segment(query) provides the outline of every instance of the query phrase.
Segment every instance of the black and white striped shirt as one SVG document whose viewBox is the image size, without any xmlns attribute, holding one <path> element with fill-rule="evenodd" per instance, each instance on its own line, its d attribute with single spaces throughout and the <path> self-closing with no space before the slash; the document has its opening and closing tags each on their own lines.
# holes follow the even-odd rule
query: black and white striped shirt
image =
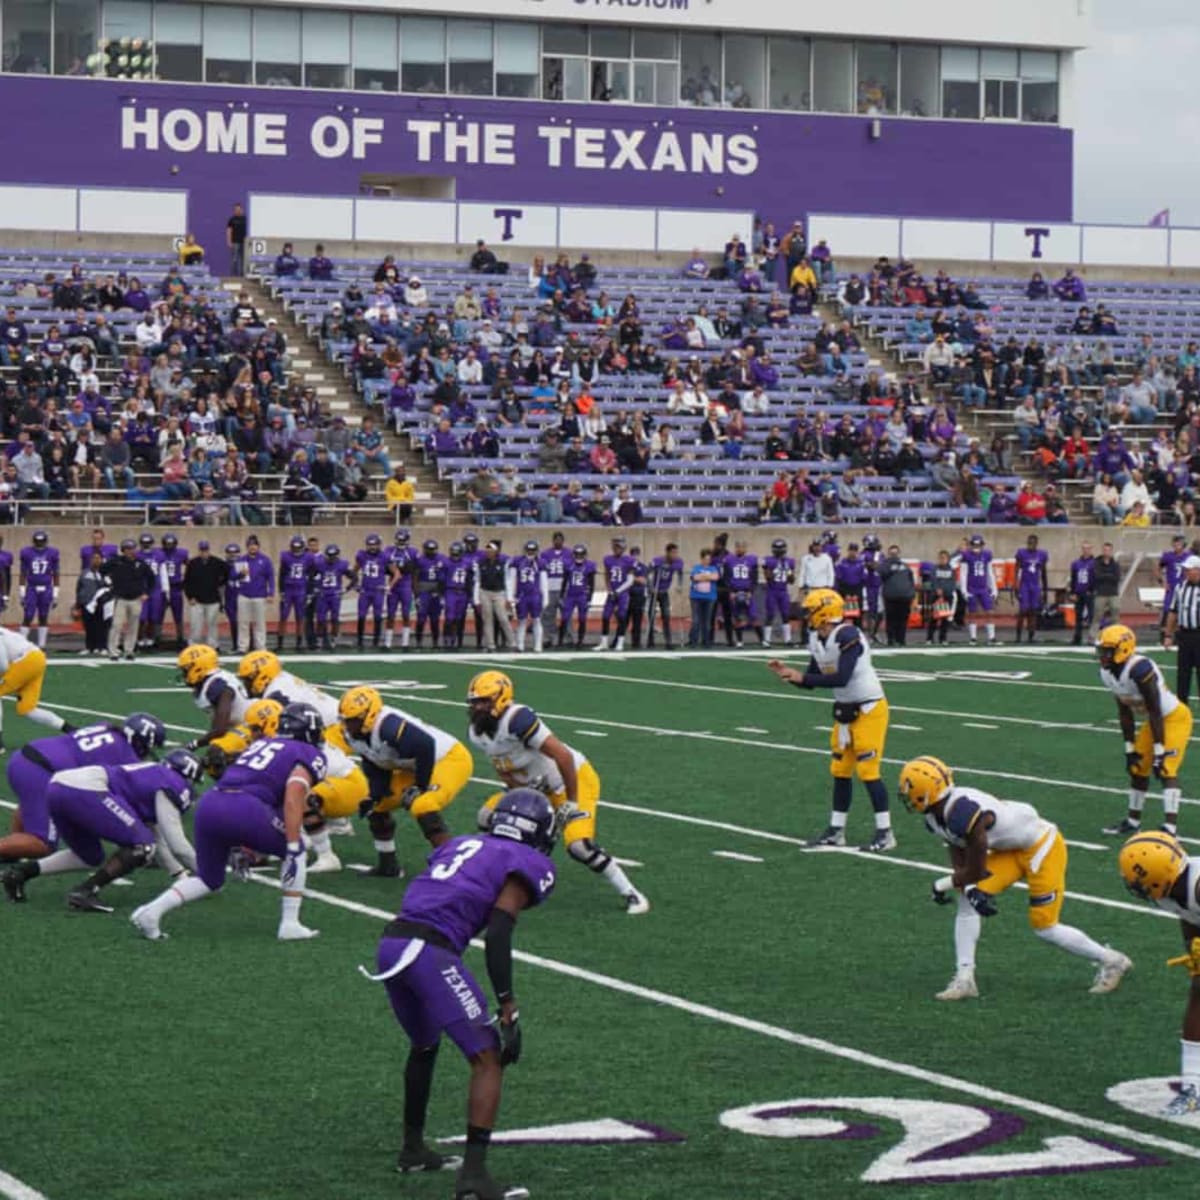
<svg viewBox="0 0 1200 1200">
<path fill-rule="evenodd" d="M 1171 609 L 1176 615 L 1178 630 L 1200 631 L 1200 583 L 1193 584 L 1183 579 L 1177 586 L 1173 597 Z"/>
</svg>

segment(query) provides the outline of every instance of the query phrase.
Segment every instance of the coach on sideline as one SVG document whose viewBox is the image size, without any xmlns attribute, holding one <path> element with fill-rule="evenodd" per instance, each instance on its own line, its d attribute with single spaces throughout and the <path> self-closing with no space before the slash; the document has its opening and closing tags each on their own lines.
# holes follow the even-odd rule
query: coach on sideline
<svg viewBox="0 0 1200 1200">
<path fill-rule="evenodd" d="M 187 562 L 184 573 L 183 588 L 188 604 L 189 642 L 218 646 L 218 619 L 220 611 L 221 591 L 228 579 L 228 566 L 224 560 L 211 555 L 209 541 L 201 540 L 197 547 L 198 553 Z"/>
<path fill-rule="evenodd" d="M 1164 634 L 1164 645 L 1170 647 L 1173 640 L 1177 646 L 1177 661 L 1176 694 L 1182 702 L 1187 703 L 1193 670 L 1200 672 L 1200 557 L 1192 553 L 1183 562 L 1184 576 L 1175 589 Z"/>
</svg>

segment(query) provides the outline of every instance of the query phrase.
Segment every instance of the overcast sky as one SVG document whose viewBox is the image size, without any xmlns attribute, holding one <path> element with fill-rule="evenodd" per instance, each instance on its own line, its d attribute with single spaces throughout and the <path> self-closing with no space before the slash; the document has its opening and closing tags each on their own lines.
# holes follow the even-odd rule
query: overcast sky
<svg viewBox="0 0 1200 1200">
<path fill-rule="evenodd" d="M 1075 170 L 1075 216 L 1077 220 L 1144 224 L 1159 210 L 1169 206 L 1172 224 L 1200 226 L 1200 107 L 1196 89 L 1197 64 L 1200 60 L 1200 0 L 1090 0 L 1093 17 L 1091 48 L 1077 56 Z"/>
</svg>

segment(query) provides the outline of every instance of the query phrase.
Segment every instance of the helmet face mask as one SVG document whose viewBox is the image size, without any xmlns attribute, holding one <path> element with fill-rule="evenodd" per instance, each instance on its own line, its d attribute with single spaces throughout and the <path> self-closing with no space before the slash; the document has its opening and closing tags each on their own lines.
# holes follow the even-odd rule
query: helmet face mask
<svg viewBox="0 0 1200 1200">
<path fill-rule="evenodd" d="M 320 745 L 324 737 L 324 728 L 318 711 L 314 706 L 304 703 L 294 703 L 288 705 L 278 717 L 277 732 L 278 736 L 301 741 L 309 745 Z"/>
<path fill-rule="evenodd" d="M 165 727 L 160 719 L 152 714 L 140 712 L 128 715 L 124 722 L 122 731 L 139 759 L 146 759 L 154 749 L 161 748 L 165 742 Z"/>
<path fill-rule="evenodd" d="M 555 838 L 555 816 L 553 807 L 546 796 L 532 788 L 518 788 L 503 794 L 492 813 L 488 828 L 491 835 L 523 843 L 546 855 L 552 850 Z"/>
<path fill-rule="evenodd" d="M 804 611 L 811 627 L 819 632 L 830 626 L 838 624 L 844 619 L 844 602 L 841 596 L 831 588 L 818 588 L 808 593 L 803 602 Z"/>
<path fill-rule="evenodd" d="M 899 782 L 899 797 L 909 812 L 924 813 L 944 798 L 954 788 L 952 771 L 943 761 L 932 756 L 923 756 L 907 763 L 901 770 Z"/>
<path fill-rule="evenodd" d="M 239 662 L 237 676 L 245 685 L 248 693 L 253 697 L 262 697 L 270 685 L 281 674 L 282 666 L 277 654 L 266 650 L 257 650 L 245 655 Z"/>
<path fill-rule="evenodd" d="M 408 547 L 411 537 L 410 533 L 406 530 L 397 530 L 393 538 L 394 544 L 398 547 Z"/>
<path fill-rule="evenodd" d="M 272 737 L 277 734 L 279 720 L 284 708 L 278 701 L 267 699 L 257 699 L 247 707 L 243 722 L 259 737 Z"/>
<path fill-rule="evenodd" d="M 1100 634 L 1096 643 L 1097 653 L 1102 667 L 1109 669 L 1121 666 L 1130 659 L 1136 650 L 1136 636 L 1129 627 L 1117 624 L 1108 626 Z"/>
<path fill-rule="evenodd" d="M 358 739 L 369 735 L 377 721 L 382 708 L 382 698 L 376 689 L 364 686 L 360 686 L 351 689 L 343 695 L 339 704 L 339 717 L 351 737 Z"/>
<path fill-rule="evenodd" d="M 576 545 L 572 551 L 572 556 L 575 562 L 582 563 L 587 560 L 588 551 L 586 546 L 580 545 Z"/>
<path fill-rule="evenodd" d="M 771 548 L 773 553 L 777 556 L 781 556 L 785 554 L 787 549 L 787 543 L 782 539 L 775 539 L 772 543 Z"/>
<path fill-rule="evenodd" d="M 189 687 L 198 687 L 212 674 L 219 669 L 219 653 L 212 647 L 201 644 L 195 644 L 185 648 L 177 657 L 176 663 L 182 680 Z"/>
<path fill-rule="evenodd" d="M 290 540 L 289 547 L 292 553 L 296 554 L 303 553 L 305 549 L 305 542 L 302 536 L 297 535 Z"/>
<path fill-rule="evenodd" d="M 512 704 L 514 691 L 511 679 L 503 673 L 495 670 L 487 670 L 476 675 L 469 683 L 467 695 L 470 722 L 477 733 L 486 735 L 494 732 L 504 713 Z"/>
<path fill-rule="evenodd" d="M 1139 899 L 1154 901 L 1165 899 L 1189 865 L 1189 860 L 1181 845 L 1175 837 L 1162 831 L 1147 831 L 1136 834 L 1127 841 L 1119 853 L 1118 865 L 1125 887 Z"/>
</svg>

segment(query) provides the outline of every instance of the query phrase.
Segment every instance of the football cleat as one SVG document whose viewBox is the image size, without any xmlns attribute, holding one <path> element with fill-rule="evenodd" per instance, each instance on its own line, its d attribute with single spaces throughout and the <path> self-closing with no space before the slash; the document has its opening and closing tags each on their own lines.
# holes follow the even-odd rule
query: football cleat
<svg viewBox="0 0 1200 1200">
<path fill-rule="evenodd" d="M 1189 1116 L 1200 1113 L 1200 1091 L 1193 1084 L 1181 1084 L 1176 1094 L 1168 1104 L 1162 1109 L 1162 1117 L 1180 1117 Z"/>
<path fill-rule="evenodd" d="M 114 911 L 113 907 L 104 904 L 100 901 L 96 889 L 89 887 L 72 889 L 67 896 L 67 907 L 74 911 L 104 913 L 108 914 Z"/>
<path fill-rule="evenodd" d="M 1132 822 L 1127 816 L 1119 822 L 1102 828 L 1101 833 L 1108 836 L 1132 836 L 1140 831 L 1140 824 Z"/>
<path fill-rule="evenodd" d="M 812 847 L 844 847 L 846 844 L 844 827 L 839 827 L 830 825 L 818 837 L 809 840 L 808 845 Z"/>
<path fill-rule="evenodd" d="M 392 878 L 396 879 L 404 877 L 404 871 L 398 862 L 391 861 L 389 862 L 381 862 L 372 867 L 365 873 L 368 877 L 387 878 Z"/>
<path fill-rule="evenodd" d="M 353 836 L 355 831 L 352 822 L 347 818 L 335 818 L 328 821 L 327 828 L 331 836 Z"/>
<path fill-rule="evenodd" d="M 892 828 L 877 829 L 869 842 L 859 847 L 863 852 L 878 853 L 889 851 L 896 848 L 897 842 Z"/>
<path fill-rule="evenodd" d="M 526 1188 L 498 1185 L 485 1169 L 468 1173 L 464 1167 L 459 1169 L 455 1185 L 455 1200 L 527 1200 L 529 1192 Z"/>
<path fill-rule="evenodd" d="M 965 970 L 958 970 L 945 989 L 935 995 L 938 1001 L 957 1001 L 970 998 L 977 998 L 979 994 L 973 971 Z"/>
<path fill-rule="evenodd" d="M 142 936 L 150 940 L 166 940 L 169 935 L 162 931 L 157 917 L 147 911 L 149 904 L 138 908 L 131 914 L 130 921 Z"/>
<path fill-rule="evenodd" d="M 319 936 L 319 931 L 305 927 L 298 921 L 285 921 L 280 924 L 277 935 L 278 940 L 307 940 Z"/>
<path fill-rule="evenodd" d="M 624 896 L 623 901 L 625 909 L 627 915 L 642 915 L 650 911 L 651 905 L 645 896 L 635 890 Z"/>
<path fill-rule="evenodd" d="M 6 870 L 0 878 L 0 882 L 9 901 L 15 903 L 22 903 L 26 901 L 25 884 L 26 880 L 24 874 L 16 867 Z"/>
<path fill-rule="evenodd" d="M 1132 969 L 1133 963 L 1129 957 L 1118 951 L 1111 951 L 1109 957 L 1099 965 L 1093 984 L 1089 989 L 1089 994 L 1105 994 L 1116 990 L 1126 973 Z"/>
<path fill-rule="evenodd" d="M 399 1173 L 406 1174 L 416 1172 L 434 1172 L 444 1170 L 457 1170 L 462 1164 L 462 1157 L 443 1155 L 429 1147 L 423 1145 L 414 1149 L 402 1149 L 397 1158 L 396 1169 Z"/>
<path fill-rule="evenodd" d="M 342 870 L 342 862 L 336 853 L 330 851 L 319 855 L 307 868 L 308 874 L 334 873 Z"/>
</svg>

